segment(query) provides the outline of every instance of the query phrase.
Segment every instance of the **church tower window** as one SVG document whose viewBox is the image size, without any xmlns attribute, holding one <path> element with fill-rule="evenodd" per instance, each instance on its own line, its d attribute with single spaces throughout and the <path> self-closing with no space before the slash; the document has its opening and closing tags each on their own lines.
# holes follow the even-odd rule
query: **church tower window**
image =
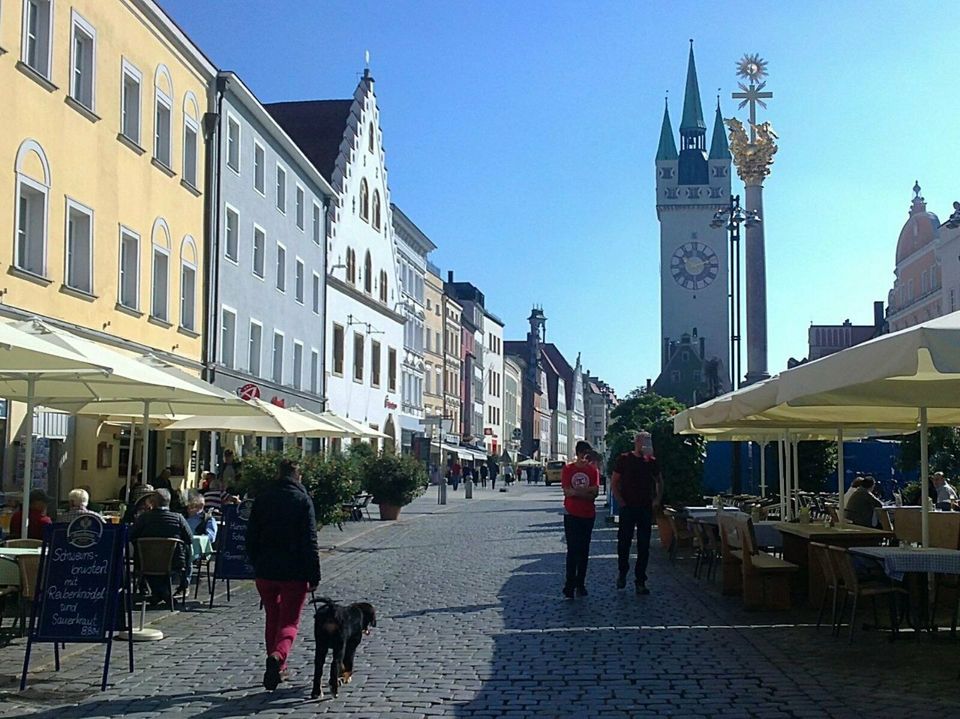
<svg viewBox="0 0 960 719">
<path fill-rule="evenodd" d="M 388 301 L 388 283 L 387 274 L 384 270 L 380 272 L 379 293 L 380 301 L 386 304 Z"/>
<path fill-rule="evenodd" d="M 374 127 L 372 121 L 368 126 L 368 151 L 372 153 L 374 152 Z"/>
<path fill-rule="evenodd" d="M 356 258 L 354 250 L 348 247 L 346 255 L 346 269 L 347 281 L 352 284 L 356 284 Z"/>
</svg>

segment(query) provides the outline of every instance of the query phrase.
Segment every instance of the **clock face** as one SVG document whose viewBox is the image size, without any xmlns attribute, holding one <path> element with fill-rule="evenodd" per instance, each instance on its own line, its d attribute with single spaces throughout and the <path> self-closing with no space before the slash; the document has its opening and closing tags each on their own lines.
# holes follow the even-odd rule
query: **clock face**
<svg viewBox="0 0 960 719">
<path fill-rule="evenodd" d="M 670 271 L 675 281 L 683 287 L 689 290 L 700 290 L 711 284 L 719 274 L 719 260 L 715 252 L 706 244 L 694 241 L 683 244 L 672 254 Z"/>
</svg>

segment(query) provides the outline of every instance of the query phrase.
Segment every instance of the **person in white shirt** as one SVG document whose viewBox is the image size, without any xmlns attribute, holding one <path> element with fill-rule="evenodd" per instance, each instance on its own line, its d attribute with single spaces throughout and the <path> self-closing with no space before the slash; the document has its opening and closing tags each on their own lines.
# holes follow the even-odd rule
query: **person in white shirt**
<svg viewBox="0 0 960 719">
<path fill-rule="evenodd" d="M 937 492 L 936 501 L 937 508 L 947 510 L 951 509 L 953 501 L 957 499 L 958 495 L 956 490 L 946 479 L 944 473 L 938 471 L 933 474 L 932 481 Z"/>
</svg>

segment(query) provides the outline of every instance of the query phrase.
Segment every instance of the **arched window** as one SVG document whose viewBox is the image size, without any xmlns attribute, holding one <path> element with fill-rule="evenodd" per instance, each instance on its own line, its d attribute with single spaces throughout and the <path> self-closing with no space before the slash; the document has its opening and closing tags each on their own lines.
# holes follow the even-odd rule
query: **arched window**
<svg viewBox="0 0 960 719">
<path fill-rule="evenodd" d="M 383 269 L 380 273 L 379 293 L 380 301 L 387 304 L 388 298 L 388 285 L 387 274 Z"/>
<path fill-rule="evenodd" d="M 172 111 L 174 94 L 172 81 L 169 71 L 165 65 L 161 64 L 157 68 L 155 75 L 154 149 L 154 158 L 166 168 L 172 168 Z"/>
<path fill-rule="evenodd" d="M 364 291 L 368 294 L 372 294 L 372 279 L 373 275 L 372 268 L 372 259 L 368 250 L 365 256 L 364 273 Z"/>
<path fill-rule="evenodd" d="M 369 221 L 369 197 L 368 186 L 366 180 L 362 178 L 360 189 L 360 217 L 365 221 Z"/>
<path fill-rule="evenodd" d="M 381 205 L 379 191 L 375 189 L 373 196 L 373 226 L 378 232 L 381 228 Z"/>
<path fill-rule="evenodd" d="M 198 188 L 197 170 L 198 156 L 199 118 L 200 116 L 198 103 L 194 94 L 188 90 L 184 98 L 183 113 L 184 126 L 183 131 L 183 165 L 182 172 L 183 180 L 193 188 Z"/>
<path fill-rule="evenodd" d="M 15 164 L 17 205 L 15 209 L 16 217 L 16 240 L 14 266 L 19 269 L 40 276 L 45 276 L 45 267 L 47 236 L 48 200 L 51 178 L 49 165 L 43 149 L 35 140 L 27 139 L 22 142 L 18 150 Z"/>
<path fill-rule="evenodd" d="M 346 255 L 346 271 L 347 281 L 352 284 L 356 284 L 356 258 L 354 250 L 348 247 Z"/>
<path fill-rule="evenodd" d="M 195 243 L 192 237 L 187 234 L 182 241 L 180 253 L 181 264 L 180 277 L 180 327 L 190 331 L 196 331 L 196 297 L 197 275 L 197 251 Z"/>
<path fill-rule="evenodd" d="M 374 153 L 374 141 L 375 137 L 374 130 L 374 126 L 372 122 L 368 126 L 368 148 L 369 152 Z"/>
<path fill-rule="evenodd" d="M 151 235 L 152 239 L 152 283 L 151 316 L 165 322 L 169 321 L 169 309 L 168 305 L 169 283 L 170 233 L 168 225 L 164 219 L 158 217 L 155 221 Z"/>
</svg>

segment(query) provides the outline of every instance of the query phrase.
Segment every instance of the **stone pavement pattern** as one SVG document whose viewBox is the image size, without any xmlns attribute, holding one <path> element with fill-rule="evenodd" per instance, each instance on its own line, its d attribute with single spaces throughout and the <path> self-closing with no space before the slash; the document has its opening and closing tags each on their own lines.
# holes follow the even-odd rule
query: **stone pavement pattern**
<svg viewBox="0 0 960 719">
<path fill-rule="evenodd" d="M 16 693 L 22 643 L 0 649 L 0 715 L 40 718 L 181 716 L 205 719 L 240 716 L 433 717 L 769 717 L 960 716 L 957 692 L 957 644 L 944 637 L 910 636 L 891 645 L 884 634 L 859 631 L 852 646 L 812 626 L 811 611 L 771 614 L 742 612 L 738 600 L 720 597 L 715 587 L 692 577 L 689 560 L 670 564 L 654 542 L 650 597 L 615 591 L 615 530 L 599 524 L 595 532 L 586 599 L 567 601 L 560 597 L 563 551 L 559 488 L 523 487 L 504 494 L 478 490 L 470 502 L 452 492 L 449 506 L 437 509 L 433 493 L 407 508 L 399 523 L 351 523 L 343 535 L 325 528 L 320 544 L 342 543 L 324 558 L 324 580 L 318 593 L 344 602 L 371 601 L 378 608 L 378 628 L 360 644 L 354 683 L 341 689 L 339 699 L 308 700 L 312 669 L 312 619 L 307 615 L 292 655 L 293 681 L 270 694 L 260 687 L 263 666 L 261 617 L 251 583 L 241 583 L 230 604 L 155 617 L 167 636 L 161 643 L 137 646 L 137 672 L 128 675 L 118 650 L 107 692 L 98 692 L 101 649 L 85 649 L 66 658 L 60 675 L 48 670 L 32 673 L 26 693 Z M 50 652 L 41 648 L 36 665 L 45 664 Z"/>
</svg>

